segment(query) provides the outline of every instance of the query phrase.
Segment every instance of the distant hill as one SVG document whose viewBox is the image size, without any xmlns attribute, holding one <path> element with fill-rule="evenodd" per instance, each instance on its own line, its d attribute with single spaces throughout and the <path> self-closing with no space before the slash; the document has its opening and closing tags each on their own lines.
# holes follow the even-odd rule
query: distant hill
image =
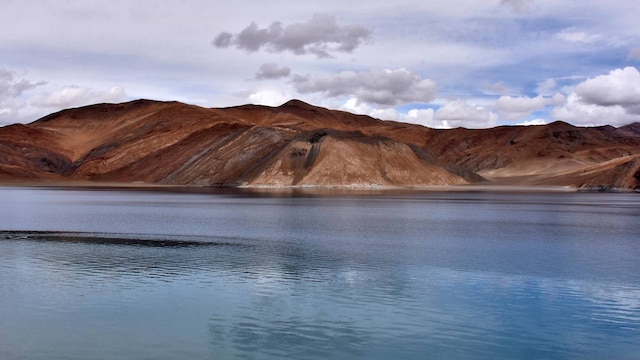
<svg viewBox="0 0 640 360">
<path fill-rule="evenodd" d="M 175 102 L 139 100 L 120 104 L 99 104 L 56 112 L 27 125 L 17 124 L 0 128 L 0 180 L 41 182 L 92 181 L 124 183 L 141 182 L 159 184 L 210 186 L 408 186 L 489 183 L 512 185 L 560 185 L 581 188 L 640 189 L 640 124 L 636 123 L 619 128 L 609 126 L 584 128 L 558 122 L 543 126 L 507 126 L 478 130 L 463 129 L 437 130 L 416 125 L 380 120 L 365 116 L 313 106 L 298 100 L 292 100 L 278 107 L 249 105 L 211 109 Z"/>
</svg>

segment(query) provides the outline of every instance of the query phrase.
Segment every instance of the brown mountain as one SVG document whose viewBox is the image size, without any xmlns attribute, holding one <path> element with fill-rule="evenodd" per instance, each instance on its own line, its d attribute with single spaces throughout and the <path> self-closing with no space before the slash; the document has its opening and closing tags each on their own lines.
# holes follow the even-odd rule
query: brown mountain
<svg viewBox="0 0 640 360">
<path fill-rule="evenodd" d="M 453 185 L 475 183 L 549 185 L 640 189 L 640 123 L 618 128 L 609 127 L 582 128 L 559 122 L 544 126 L 521 127 L 508 126 L 479 130 L 462 129 L 438 130 L 317 107 L 295 100 L 278 107 L 248 105 L 228 108 L 209 109 L 181 103 L 138 100 L 121 104 L 101 104 L 60 111 L 27 125 L 18 124 L 0 128 L 0 179 L 26 181 L 95 181 L 124 183 L 139 182 L 163 184 L 212 186 L 388 186 Z"/>
</svg>

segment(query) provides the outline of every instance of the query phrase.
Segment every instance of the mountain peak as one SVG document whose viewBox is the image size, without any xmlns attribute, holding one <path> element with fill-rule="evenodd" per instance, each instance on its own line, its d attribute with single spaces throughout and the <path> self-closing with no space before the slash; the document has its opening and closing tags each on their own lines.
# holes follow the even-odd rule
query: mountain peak
<svg viewBox="0 0 640 360">
<path fill-rule="evenodd" d="M 618 129 L 628 134 L 635 136 L 640 136 L 640 122 L 635 122 L 621 127 Z"/>
<path fill-rule="evenodd" d="M 557 121 L 552 122 L 549 124 L 548 125 L 549 128 L 565 128 L 569 127 L 571 128 L 575 127 L 575 126 L 568 123 L 560 120 L 555 120 Z"/>
<path fill-rule="evenodd" d="M 277 107 L 280 108 L 299 108 L 304 109 L 317 108 L 317 106 L 312 105 L 301 100 L 297 99 L 292 99 Z"/>
</svg>

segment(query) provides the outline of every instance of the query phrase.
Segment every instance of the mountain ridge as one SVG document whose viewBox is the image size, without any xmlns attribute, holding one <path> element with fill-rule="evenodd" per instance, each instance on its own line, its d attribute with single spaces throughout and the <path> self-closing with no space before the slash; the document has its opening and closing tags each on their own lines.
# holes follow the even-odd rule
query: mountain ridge
<svg viewBox="0 0 640 360">
<path fill-rule="evenodd" d="M 418 125 L 379 120 L 368 116 L 319 107 L 294 99 L 276 107 L 245 105 L 222 108 L 206 108 L 174 101 L 158 101 L 141 99 L 119 104 L 98 104 L 63 110 L 46 116 L 26 125 L 16 124 L 0 128 L 0 180 L 47 182 L 54 181 L 95 181 L 119 183 L 143 182 L 153 184 L 207 186 L 354 186 L 358 187 L 486 184 L 570 186 L 576 188 L 619 189 L 640 189 L 640 122 L 624 126 L 578 127 L 560 121 L 538 126 L 501 126 L 489 129 L 432 129 Z"/>
</svg>

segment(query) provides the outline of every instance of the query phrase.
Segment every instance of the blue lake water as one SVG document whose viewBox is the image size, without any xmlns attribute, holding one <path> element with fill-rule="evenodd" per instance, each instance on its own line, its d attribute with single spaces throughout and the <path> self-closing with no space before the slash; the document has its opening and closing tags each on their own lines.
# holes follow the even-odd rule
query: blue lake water
<svg viewBox="0 0 640 360">
<path fill-rule="evenodd" d="M 443 192 L 275 196 L 240 193 L 187 193 L 113 190 L 106 191 L 11 188 L 0 188 L 0 359 L 552 359 L 640 359 L 640 194 Z"/>
</svg>

